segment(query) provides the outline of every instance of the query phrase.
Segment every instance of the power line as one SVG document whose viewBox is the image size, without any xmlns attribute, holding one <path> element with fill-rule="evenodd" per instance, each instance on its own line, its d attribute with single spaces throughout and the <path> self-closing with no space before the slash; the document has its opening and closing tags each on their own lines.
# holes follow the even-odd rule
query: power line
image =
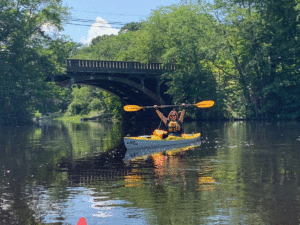
<svg viewBox="0 0 300 225">
<path fill-rule="evenodd" d="M 75 21 L 71 22 L 66 22 L 65 24 L 73 25 L 78 26 L 83 26 L 90 27 L 92 26 L 106 28 L 121 28 L 125 25 L 127 24 L 125 23 L 121 23 L 113 24 L 113 26 L 110 25 L 110 23 L 105 24 L 101 23 L 91 23 L 93 24 L 80 23 L 80 20 L 79 23 L 75 23 L 77 22 Z"/>
<path fill-rule="evenodd" d="M 105 21 L 100 21 L 88 19 L 83 19 L 71 17 L 65 17 L 64 19 L 66 20 L 65 24 L 75 25 L 76 26 L 85 26 L 90 27 L 94 25 L 94 26 L 106 28 L 114 28 L 119 29 L 123 27 L 123 26 L 127 24 L 127 22 L 123 22 L 117 21 L 110 22 L 103 20 Z M 107 27 L 110 26 L 112 27 Z"/>
<path fill-rule="evenodd" d="M 70 23 L 66 23 L 66 24 L 78 26 L 83 26 L 90 27 L 94 24 L 82 24 Z M 120 27 L 116 26 L 113 27 L 112 25 L 111 27 L 103 26 L 99 25 L 101 26 L 97 26 L 97 27 L 106 28 L 112 28 L 119 29 L 123 27 L 124 26 L 118 26 Z"/>
<path fill-rule="evenodd" d="M 149 15 L 136 15 L 122 14 L 107 13 L 100 12 L 96 12 L 86 11 L 77 10 L 73 10 L 71 11 L 84 12 L 88 13 L 103 14 L 112 15 L 127 16 L 137 16 L 142 17 L 146 17 Z"/>
<path fill-rule="evenodd" d="M 115 21 L 117 22 L 111 22 L 105 21 L 106 23 L 102 23 L 104 22 L 103 21 L 99 21 L 95 20 L 97 21 L 94 20 L 86 19 L 70 18 L 64 18 L 70 21 L 76 22 L 89 23 L 101 23 L 105 24 L 107 23 L 108 24 L 125 24 L 123 25 L 127 24 L 125 22 L 121 22 Z"/>
</svg>

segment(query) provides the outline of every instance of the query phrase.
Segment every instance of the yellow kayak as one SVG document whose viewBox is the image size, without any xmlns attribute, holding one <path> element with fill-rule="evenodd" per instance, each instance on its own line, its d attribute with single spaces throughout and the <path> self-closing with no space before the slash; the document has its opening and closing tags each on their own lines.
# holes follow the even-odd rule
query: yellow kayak
<svg viewBox="0 0 300 225">
<path fill-rule="evenodd" d="M 152 135 L 147 135 L 135 137 L 124 137 L 124 142 L 127 149 L 142 148 L 148 148 L 161 147 L 172 146 L 177 147 L 175 146 L 192 145 L 195 143 L 200 142 L 200 133 L 190 134 L 184 134 L 183 133 L 181 137 L 171 135 L 166 138 L 162 138 L 162 136 L 160 135 L 156 135 L 157 131 Z"/>
</svg>

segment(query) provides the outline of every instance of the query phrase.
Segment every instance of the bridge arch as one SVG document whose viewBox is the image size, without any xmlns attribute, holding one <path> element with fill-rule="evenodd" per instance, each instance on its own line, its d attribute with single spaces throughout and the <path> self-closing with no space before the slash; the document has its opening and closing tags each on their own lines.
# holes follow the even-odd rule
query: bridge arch
<svg viewBox="0 0 300 225">
<path fill-rule="evenodd" d="M 119 97 L 125 104 L 137 104 L 141 105 L 150 104 L 165 104 L 165 100 L 161 97 L 160 90 L 160 77 L 163 72 L 167 70 L 175 70 L 175 67 L 168 65 L 168 68 L 163 67 L 161 63 L 144 64 L 137 62 L 100 61 L 88 60 L 80 60 L 68 59 L 66 62 L 66 73 L 62 76 L 55 76 L 54 81 L 60 86 L 67 86 L 73 84 L 83 84 L 97 87 Z"/>
</svg>

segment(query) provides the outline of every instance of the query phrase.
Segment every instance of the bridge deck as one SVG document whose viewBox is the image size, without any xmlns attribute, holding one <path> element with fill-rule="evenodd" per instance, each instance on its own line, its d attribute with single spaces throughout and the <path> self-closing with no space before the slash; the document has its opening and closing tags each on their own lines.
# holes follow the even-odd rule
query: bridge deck
<svg viewBox="0 0 300 225">
<path fill-rule="evenodd" d="M 99 72 L 116 73 L 120 73 L 145 74 L 143 73 L 150 74 L 160 74 L 164 72 L 162 71 L 168 70 L 175 71 L 175 65 L 173 64 L 164 65 L 161 63 L 154 63 L 146 64 L 138 62 L 113 61 L 107 61 L 87 60 L 67 59 L 66 64 L 67 72 Z"/>
</svg>

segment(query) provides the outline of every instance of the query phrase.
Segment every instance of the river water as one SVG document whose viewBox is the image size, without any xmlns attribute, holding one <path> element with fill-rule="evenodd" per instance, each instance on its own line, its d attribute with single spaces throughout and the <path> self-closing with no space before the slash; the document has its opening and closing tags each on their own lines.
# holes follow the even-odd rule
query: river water
<svg viewBox="0 0 300 225">
<path fill-rule="evenodd" d="M 300 224 L 300 122 L 283 122 L 270 124 L 253 122 L 194 122 L 185 124 L 185 132 L 201 132 L 201 145 L 193 148 L 184 148 L 161 152 L 135 159 L 124 161 L 126 150 L 122 140 L 126 134 L 135 135 L 149 134 L 158 124 L 137 123 L 126 127 L 119 123 L 66 123 L 51 121 L 30 126 L 14 127 L 0 127 L 0 224 L 67 224 L 76 225 L 81 217 L 85 218 L 88 225 L 97 224 L 246 224 Z"/>
</svg>

